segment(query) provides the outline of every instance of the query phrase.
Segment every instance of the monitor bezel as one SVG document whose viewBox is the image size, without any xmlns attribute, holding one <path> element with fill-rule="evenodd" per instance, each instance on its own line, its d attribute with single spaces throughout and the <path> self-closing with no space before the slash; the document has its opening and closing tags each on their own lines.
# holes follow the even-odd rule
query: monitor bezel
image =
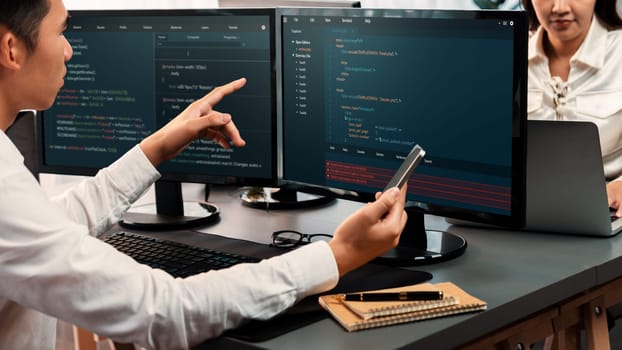
<svg viewBox="0 0 622 350">
<path fill-rule="evenodd" d="M 361 2 L 357 0 L 219 0 L 219 8 L 238 8 L 242 7 L 246 8 L 253 7 L 298 7 L 336 7 L 359 8 L 361 7 Z"/>
<path fill-rule="evenodd" d="M 270 61 L 273 62 L 270 73 L 271 95 L 271 106 L 272 114 L 270 118 L 271 140 L 270 144 L 271 164 L 271 176 L 266 178 L 220 175 L 212 175 L 204 173 L 177 172 L 158 169 L 161 174 L 161 180 L 210 184 L 217 185 L 250 186 L 275 186 L 279 183 L 278 154 L 279 147 L 278 143 L 279 133 L 277 129 L 278 119 L 277 84 L 278 86 L 277 76 L 279 55 L 277 55 L 277 44 L 276 40 L 277 16 L 275 8 L 215 8 L 211 9 L 136 9 L 84 10 L 69 10 L 69 16 L 95 17 L 100 16 L 143 16 L 147 17 L 186 16 L 267 16 L 271 24 L 270 47 Z M 38 111 L 35 126 L 38 165 L 41 173 L 47 173 L 65 175 L 93 176 L 102 168 L 90 167 L 82 167 L 46 164 L 45 151 L 44 119 L 46 111 Z"/>
<path fill-rule="evenodd" d="M 524 226 L 526 207 L 526 178 L 527 86 L 527 71 L 528 23 L 526 11 L 502 10 L 459 10 L 437 9 L 359 9 L 337 8 L 324 9 L 318 8 L 280 8 L 278 12 L 278 21 L 279 47 L 281 54 L 281 62 L 283 62 L 283 16 L 322 16 L 371 17 L 377 16 L 395 18 L 458 19 L 500 19 L 513 20 L 515 29 L 513 42 L 514 46 L 513 84 L 512 125 L 512 191 L 511 215 L 504 215 L 472 211 L 463 208 L 433 205 L 414 201 L 408 201 L 407 206 L 412 209 L 422 213 L 515 228 Z M 360 202 L 369 202 L 374 200 L 376 193 L 347 190 L 288 179 L 284 165 L 280 176 L 281 182 L 299 186 L 301 191 Z M 279 107 L 283 116 L 281 123 L 287 123 L 284 113 L 284 101 L 281 97 Z M 282 158 L 285 150 L 278 155 Z M 282 140 L 282 148 L 286 142 Z"/>
</svg>

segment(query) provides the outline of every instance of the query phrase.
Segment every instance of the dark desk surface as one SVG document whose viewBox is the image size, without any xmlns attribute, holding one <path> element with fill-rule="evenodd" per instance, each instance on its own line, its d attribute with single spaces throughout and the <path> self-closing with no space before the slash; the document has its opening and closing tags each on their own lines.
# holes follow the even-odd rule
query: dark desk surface
<svg viewBox="0 0 622 350">
<path fill-rule="evenodd" d="M 272 349 L 391 349 L 396 348 L 447 349 L 466 343 L 589 289 L 612 280 L 622 275 L 622 235 L 606 239 L 554 234 L 519 232 L 450 226 L 441 217 L 425 217 L 428 228 L 443 229 L 461 235 L 469 242 L 465 254 L 451 261 L 416 268 L 433 274 L 433 282 L 452 281 L 474 295 L 488 302 L 488 310 L 484 312 L 404 324 L 352 333 L 348 333 L 330 318 L 325 319 L 286 334 L 254 345 Z M 249 208 L 240 204 L 238 190 L 225 188 L 212 191 L 210 199 L 221 207 L 221 219 L 217 224 L 201 229 L 202 232 L 268 244 L 272 230 L 295 229 L 308 233 L 331 233 L 344 218 L 363 204 L 340 200 L 319 208 L 299 210 L 269 211 Z"/>
<path fill-rule="evenodd" d="M 267 348 L 326 349 L 398 348 L 437 349 L 451 348 L 468 342 L 591 288 L 619 277 L 622 273 L 622 239 L 620 235 L 609 239 L 554 234 L 522 232 L 450 226 L 440 217 L 426 217 L 428 228 L 443 229 L 458 234 L 467 239 L 469 245 L 464 255 L 454 260 L 416 268 L 433 274 L 433 282 L 452 281 L 474 295 L 488 302 L 488 310 L 484 312 L 412 323 L 352 333 L 348 333 L 330 318 L 256 345 Z M 236 191 L 215 191 L 210 198 L 222 208 L 222 218 L 218 224 L 205 228 L 204 232 L 265 243 L 269 243 L 270 232 L 280 229 L 295 229 L 308 233 L 332 232 L 342 219 L 362 205 L 358 203 L 338 201 L 320 208 L 288 211 L 268 211 L 248 208 L 241 205 Z"/>
</svg>

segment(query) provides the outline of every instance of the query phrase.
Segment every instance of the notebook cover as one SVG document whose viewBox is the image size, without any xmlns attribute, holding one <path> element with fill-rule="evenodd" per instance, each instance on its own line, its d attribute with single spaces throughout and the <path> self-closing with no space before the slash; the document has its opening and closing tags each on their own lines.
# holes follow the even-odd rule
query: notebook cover
<svg viewBox="0 0 622 350">
<path fill-rule="evenodd" d="M 444 295 L 442 299 L 436 300 L 402 301 L 350 301 L 342 300 L 343 304 L 349 308 L 353 312 L 357 314 L 360 318 L 369 319 L 376 317 L 394 315 L 403 313 L 419 311 L 458 304 L 459 300 L 456 296 Z M 431 283 L 423 283 L 404 287 L 391 288 L 373 291 L 376 292 L 429 291 L 438 291 L 439 289 Z"/>
<path fill-rule="evenodd" d="M 458 304 L 422 310 L 375 317 L 368 319 L 363 319 L 353 312 L 344 304 L 342 295 L 338 294 L 327 295 L 319 297 L 319 304 L 349 332 L 365 329 L 374 328 L 409 322 L 441 317 L 458 314 L 486 310 L 487 303 L 469 294 L 451 282 L 434 284 L 448 296 L 452 296 L 459 300 Z"/>
</svg>

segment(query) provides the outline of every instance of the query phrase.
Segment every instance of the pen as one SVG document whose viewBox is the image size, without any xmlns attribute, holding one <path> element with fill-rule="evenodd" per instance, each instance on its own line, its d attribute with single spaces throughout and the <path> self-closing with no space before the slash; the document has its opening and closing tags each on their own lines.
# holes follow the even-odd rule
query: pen
<svg viewBox="0 0 622 350">
<path fill-rule="evenodd" d="M 360 293 L 351 293 L 345 294 L 345 300 L 348 301 L 407 301 L 430 300 L 438 300 L 443 299 L 443 291 L 401 291 L 399 292 L 382 292 Z"/>
</svg>

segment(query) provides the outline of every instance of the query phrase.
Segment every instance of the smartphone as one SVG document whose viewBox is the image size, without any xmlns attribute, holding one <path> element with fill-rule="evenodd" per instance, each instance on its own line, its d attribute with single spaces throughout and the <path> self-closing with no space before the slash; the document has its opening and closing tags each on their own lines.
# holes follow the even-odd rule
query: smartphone
<svg viewBox="0 0 622 350">
<path fill-rule="evenodd" d="M 393 176 L 386 186 L 384 190 L 385 191 L 393 187 L 401 188 L 411 176 L 414 169 L 421 161 L 425 155 L 425 151 L 417 143 L 409 153 Z"/>
</svg>

